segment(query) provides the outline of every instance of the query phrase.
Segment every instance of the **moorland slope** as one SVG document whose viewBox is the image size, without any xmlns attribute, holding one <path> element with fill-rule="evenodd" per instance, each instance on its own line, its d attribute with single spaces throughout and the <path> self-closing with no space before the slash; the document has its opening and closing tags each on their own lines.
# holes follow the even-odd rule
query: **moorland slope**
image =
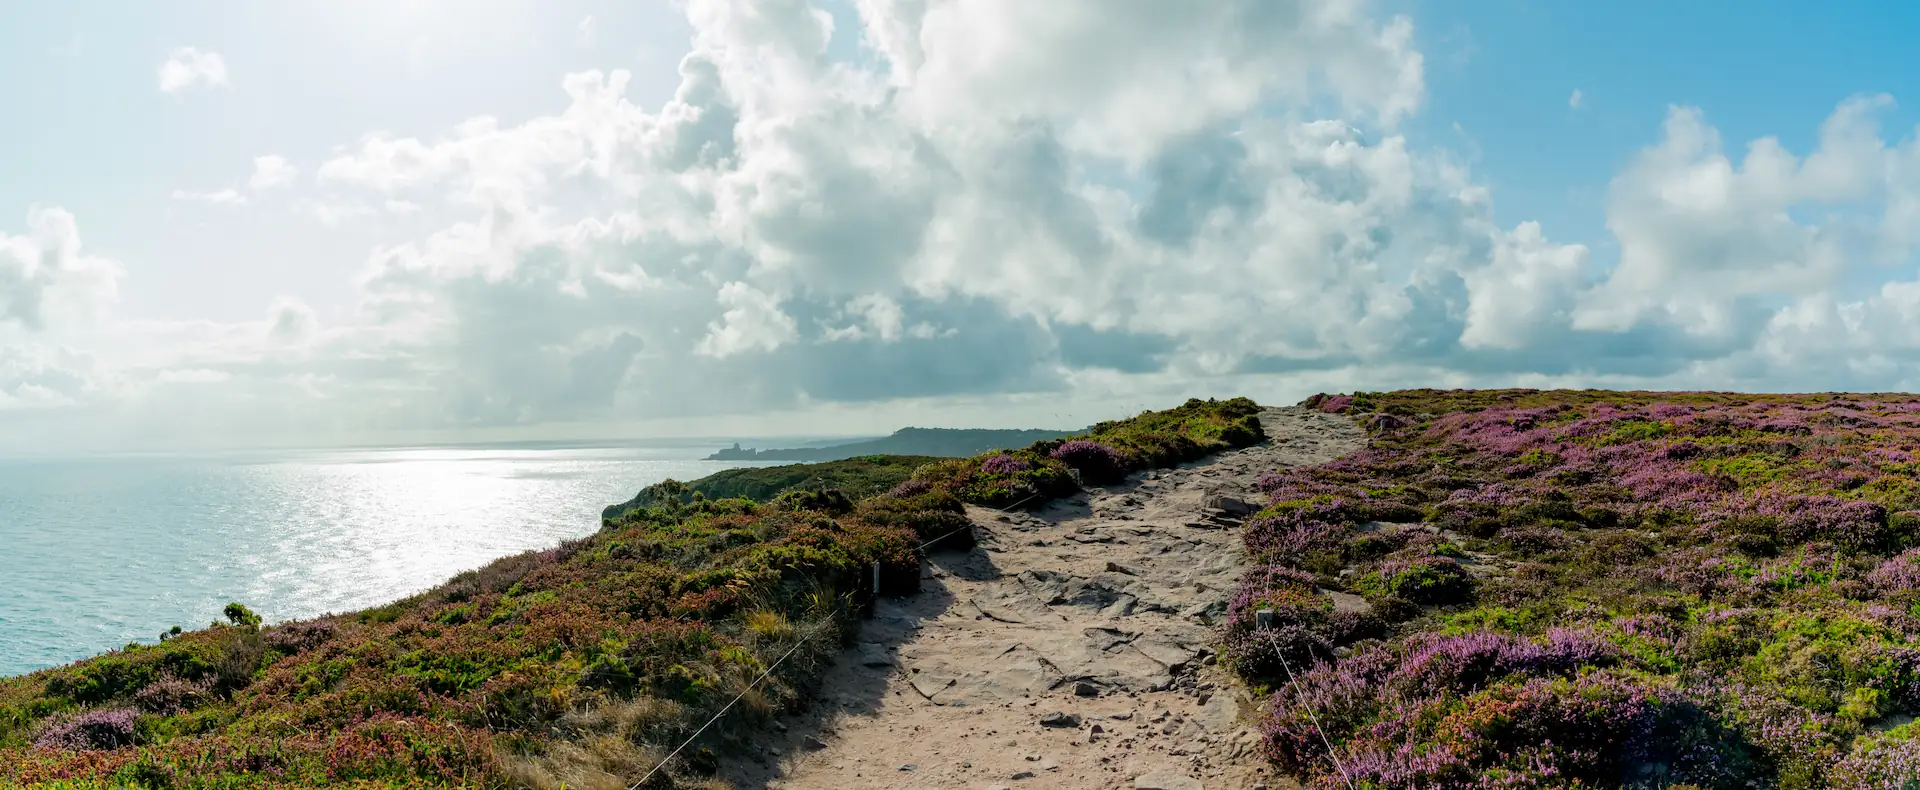
<svg viewBox="0 0 1920 790">
<path fill-rule="evenodd" d="M 500 560 L 403 601 L 309 621 L 265 625 L 242 605 L 228 606 L 227 621 L 42 672 L 0 680 L 0 786 L 200 788 L 273 787 L 630 787 L 710 787 L 719 762 L 774 717 L 801 704 L 876 598 L 918 591 L 922 550 L 972 544 L 966 506 L 1033 506 L 1080 490 L 1080 481 L 1117 480 L 1138 469 L 1164 467 L 1261 440 L 1256 404 L 1239 399 L 1199 402 L 1097 425 L 1082 438 L 918 466 L 909 479 L 860 501 L 837 491 L 796 491 L 767 501 L 675 497 L 624 512 L 591 536 Z M 673 747 L 698 734 L 669 762 Z"/>
</svg>

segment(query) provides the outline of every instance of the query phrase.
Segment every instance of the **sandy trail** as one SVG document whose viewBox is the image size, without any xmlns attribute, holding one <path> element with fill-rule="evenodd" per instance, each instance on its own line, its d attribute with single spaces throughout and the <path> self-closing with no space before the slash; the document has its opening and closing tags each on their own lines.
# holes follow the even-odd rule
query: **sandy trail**
<svg viewBox="0 0 1920 790">
<path fill-rule="evenodd" d="M 1029 514 L 970 508 L 981 543 L 974 551 L 934 554 L 920 595 L 882 603 L 855 646 L 832 669 L 812 710 L 774 726 L 758 756 L 731 758 L 722 775 L 740 790 L 866 790 L 870 788 L 1123 788 L 1185 790 L 1294 786 L 1269 777 L 1247 724 L 1252 704 L 1213 660 L 1215 629 L 1244 567 L 1239 520 L 1260 497 L 1253 485 L 1260 474 L 1282 467 L 1325 462 L 1365 446 L 1365 435 L 1347 419 L 1293 408 L 1274 408 L 1261 414 L 1270 441 L 1174 469 L 1136 475 L 1123 485 L 1088 491 Z"/>
</svg>

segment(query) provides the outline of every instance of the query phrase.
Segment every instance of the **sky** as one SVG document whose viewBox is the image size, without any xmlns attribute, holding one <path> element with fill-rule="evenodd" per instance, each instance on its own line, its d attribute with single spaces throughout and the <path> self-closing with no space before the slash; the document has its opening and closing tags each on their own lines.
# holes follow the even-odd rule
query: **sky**
<svg viewBox="0 0 1920 790">
<path fill-rule="evenodd" d="M 1073 427 L 1198 396 L 1290 403 L 1318 391 L 1497 386 L 1818 391 L 1913 389 L 1920 349 L 1919 57 L 1899 40 L 1920 12 L 1903 3 L 1574 2 L 1018 0 L 406 0 L 172 5 L 78 0 L 0 8 L 0 454 L 619 437 L 874 434 L 902 426 Z"/>
</svg>

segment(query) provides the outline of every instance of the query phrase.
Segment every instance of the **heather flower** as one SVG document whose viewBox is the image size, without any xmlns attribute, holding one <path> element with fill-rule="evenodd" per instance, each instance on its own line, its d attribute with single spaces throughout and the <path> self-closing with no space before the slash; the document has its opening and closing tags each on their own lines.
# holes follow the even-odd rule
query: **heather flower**
<svg viewBox="0 0 1920 790">
<path fill-rule="evenodd" d="M 167 675 L 149 684 L 134 694 L 134 703 L 143 711 L 165 715 L 175 715 L 189 711 L 214 698 L 212 679 L 188 680 L 172 675 Z"/>
<path fill-rule="evenodd" d="M 1005 454 L 1000 454 L 988 458 L 981 464 L 981 471 L 986 474 L 993 475 L 1010 475 L 1031 470 L 1032 464 L 1024 460 Z"/>
<path fill-rule="evenodd" d="M 1881 594 L 1890 596 L 1909 595 L 1920 590 L 1920 548 L 1908 550 L 1893 558 L 1886 560 L 1868 574 L 1867 581 Z"/>
<path fill-rule="evenodd" d="M 887 497 L 897 499 L 908 499 L 928 493 L 933 489 L 932 484 L 927 481 L 919 479 L 910 479 L 896 485 L 887 492 Z"/>
<path fill-rule="evenodd" d="M 1313 510 L 1301 510 L 1278 516 L 1264 516 L 1256 518 L 1246 525 L 1243 540 L 1249 554 L 1275 561 L 1298 562 L 1312 553 L 1322 551 L 1338 551 L 1349 530 L 1334 519 L 1328 511 L 1337 511 L 1339 505 L 1329 505 Z"/>
<path fill-rule="evenodd" d="M 1872 501 L 1846 499 L 1830 496 L 1794 496 L 1767 498 L 1754 503 L 1754 512 L 1781 517 L 1781 536 L 1793 541 L 1828 540 L 1852 550 L 1869 551 L 1877 549 L 1887 542 L 1888 515 L 1885 507 Z"/>
<path fill-rule="evenodd" d="M 1079 471 L 1087 482 L 1098 484 L 1117 482 L 1125 476 L 1127 469 L 1126 457 L 1118 450 L 1108 445 L 1086 439 L 1073 439 L 1065 442 L 1051 452 L 1050 456 Z"/>
<path fill-rule="evenodd" d="M 125 709 L 100 709 L 55 719 L 44 726 L 34 745 L 44 749 L 71 750 L 108 750 L 132 745 L 135 740 L 136 711 Z"/>
<path fill-rule="evenodd" d="M 1913 790 L 1920 785 L 1920 741 L 1909 736 L 1905 738 L 1870 736 L 1859 739 L 1849 754 L 1835 764 L 1828 773 L 1829 786 L 1863 790 Z"/>
<path fill-rule="evenodd" d="M 1384 680 L 1406 693 L 1470 692 L 1508 675 L 1551 676 L 1571 675 L 1580 668 L 1610 666 L 1620 661 L 1619 649 L 1588 631 L 1555 628 L 1542 640 L 1482 631 L 1456 636 L 1421 636 L 1410 641 L 1410 649 Z"/>
</svg>

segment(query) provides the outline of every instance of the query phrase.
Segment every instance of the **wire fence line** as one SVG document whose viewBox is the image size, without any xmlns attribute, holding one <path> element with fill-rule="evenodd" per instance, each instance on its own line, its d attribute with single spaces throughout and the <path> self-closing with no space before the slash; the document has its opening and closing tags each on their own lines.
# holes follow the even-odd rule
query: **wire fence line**
<svg viewBox="0 0 1920 790">
<path fill-rule="evenodd" d="M 1347 787 L 1351 790 L 1355 787 L 1340 761 L 1326 733 L 1320 724 L 1314 708 L 1304 695 L 1277 639 L 1270 628 L 1273 616 L 1272 610 L 1262 610 L 1257 613 L 1257 630 L 1265 633 L 1268 639 L 1287 674 L 1288 680 L 1301 704 L 1307 711 L 1312 724 L 1327 750 L 1328 755 Z"/>
<path fill-rule="evenodd" d="M 810 632 L 805 634 L 743 690 L 724 706 L 705 723 L 644 775 L 641 779 L 629 786 L 627 790 L 637 790 L 671 762 L 675 757 L 728 712 L 736 704 L 768 677 L 803 645 L 825 630 L 827 623 L 823 622 Z M 965 525 L 917 546 L 915 552 L 922 552 L 927 548 L 949 537 L 974 528 L 974 524 L 970 521 Z M 994 509 L 1004 514 L 1011 509 L 1041 496 L 1038 493 L 1001 508 Z M 878 582 L 880 562 L 873 565 L 875 582 L 873 593 L 876 603 L 880 597 Z M 583 677 L 590 670 L 581 672 Z"/>
<path fill-rule="evenodd" d="M 753 690 L 801 646 L 825 629 L 825 623 L 818 626 L 810 633 L 804 635 L 778 659 L 770 665 L 751 683 L 731 700 L 718 712 L 656 765 L 644 776 L 627 789 L 636 790 L 664 767 L 676 756 L 723 716 L 747 694 Z"/>
</svg>

